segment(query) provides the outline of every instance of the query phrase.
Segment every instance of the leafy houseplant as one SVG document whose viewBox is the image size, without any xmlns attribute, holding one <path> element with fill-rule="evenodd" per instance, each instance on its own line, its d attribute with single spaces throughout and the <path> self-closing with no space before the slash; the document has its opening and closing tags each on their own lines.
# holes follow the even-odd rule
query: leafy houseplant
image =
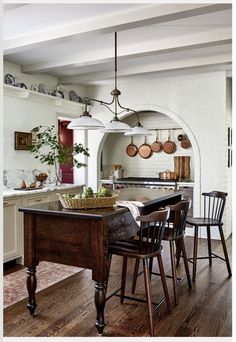
<svg viewBox="0 0 236 342">
<path fill-rule="evenodd" d="M 60 142 L 59 135 L 55 129 L 55 125 L 49 126 L 43 126 L 34 127 L 31 131 L 35 136 L 33 144 L 30 147 L 30 152 L 33 153 L 34 157 L 44 163 L 50 166 L 53 165 L 55 168 L 56 184 L 61 184 L 61 179 L 59 173 L 59 166 L 72 162 L 74 166 L 78 168 L 87 166 L 87 164 L 79 162 L 76 158 L 77 154 L 82 154 L 89 157 L 88 148 L 84 148 L 82 144 L 75 143 L 71 146 L 66 146 Z"/>
</svg>

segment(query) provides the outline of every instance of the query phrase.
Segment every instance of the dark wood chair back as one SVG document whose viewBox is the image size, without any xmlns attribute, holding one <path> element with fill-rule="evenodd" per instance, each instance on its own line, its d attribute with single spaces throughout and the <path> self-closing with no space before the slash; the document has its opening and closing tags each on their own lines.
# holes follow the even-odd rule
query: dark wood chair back
<svg viewBox="0 0 236 342">
<path fill-rule="evenodd" d="M 191 201 L 189 200 L 183 200 L 173 205 L 168 205 L 168 207 L 166 207 L 170 209 L 170 214 L 167 223 L 168 232 L 171 233 L 172 238 L 176 237 L 180 237 L 183 236 L 185 232 L 186 220 L 188 212 L 189 209 L 191 205 Z"/>
<path fill-rule="evenodd" d="M 140 221 L 139 242 L 140 252 L 147 254 L 153 253 L 160 250 L 163 237 L 165 229 L 169 215 L 169 208 L 159 211 L 152 212 L 151 214 L 140 216 L 135 220 Z"/>
<path fill-rule="evenodd" d="M 207 193 L 202 193 L 202 194 L 204 198 L 203 202 L 204 208 L 203 214 L 205 219 L 210 219 L 217 220 L 221 223 L 223 215 L 226 199 L 226 198 L 228 194 L 224 192 L 214 191 L 211 192 Z"/>
</svg>

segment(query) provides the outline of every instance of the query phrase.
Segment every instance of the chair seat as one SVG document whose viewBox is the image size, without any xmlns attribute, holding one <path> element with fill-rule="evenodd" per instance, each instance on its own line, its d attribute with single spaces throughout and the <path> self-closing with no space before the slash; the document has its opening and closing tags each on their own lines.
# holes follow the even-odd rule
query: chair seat
<svg viewBox="0 0 236 342">
<path fill-rule="evenodd" d="M 147 241 L 148 242 L 143 242 L 141 247 L 138 240 L 128 239 L 126 240 L 120 240 L 109 245 L 108 249 L 109 253 L 124 256 L 145 259 L 149 258 L 154 257 L 161 253 L 163 248 L 162 246 L 157 250 L 153 251 L 152 248 L 152 244 Z"/>
<path fill-rule="evenodd" d="M 206 226 L 218 226 L 223 223 L 218 220 L 209 218 L 203 218 L 197 217 L 195 218 L 191 218 L 186 220 L 186 223 L 191 225 Z"/>
</svg>

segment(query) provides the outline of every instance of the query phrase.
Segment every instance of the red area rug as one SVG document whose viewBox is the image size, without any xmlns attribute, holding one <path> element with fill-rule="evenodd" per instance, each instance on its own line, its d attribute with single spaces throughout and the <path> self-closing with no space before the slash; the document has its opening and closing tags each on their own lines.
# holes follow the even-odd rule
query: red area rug
<svg viewBox="0 0 236 342">
<path fill-rule="evenodd" d="M 37 288 L 36 292 L 40 291 L 66 278 L 83 270 L 83 268 L 81 268 L 60 264 L 43 261 L 37 266 L 37 274 L 36 272 L 37 280 Z M 28 297 L 28 294 L 26 286 L 26 268 L 4 276 L 3 280 L 3 284 L 4 308 L 5 308 L 19 301 Z"/>
</svg>

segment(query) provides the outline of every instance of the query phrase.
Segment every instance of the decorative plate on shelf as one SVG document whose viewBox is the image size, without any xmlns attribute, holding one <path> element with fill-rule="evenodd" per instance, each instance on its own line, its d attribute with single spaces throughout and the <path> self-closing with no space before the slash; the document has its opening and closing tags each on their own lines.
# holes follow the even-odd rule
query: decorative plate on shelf
<svg viewBox="0 0 236 342">
<path fill-rule="evenodd" d="M 39 91 L 38 86 L 37 84 L 32 84 L 30 88 L 33 92 L 34 91 L 38 92 Z"/>
<path fill-rule="evenodd" d="M 5 78 L 5 82 L 6 84 L 15 86 L 15 78 L 10 74 L 6 74 L 4 80 Z"/>
<path fill-rule="evenodd" d="M 47 94 L 47 89 L 45 84 L 40 83 L 38 86 L 38 91 L 42 93 Z"/>
<path fill-rule="evenodd" d="M 27 87 L 24 83 L 20 82 L 16 84 L 16 86 L 22 88 L 27 89 Z"/>
<path fill-rule="evenodd" d="M 74 90 L 70 90 L 69 93 L 69 98 L 71 101 L 78 102 L 82 102 L 82 101 L 81 97 L 77 95 L 77 94 Z"/>
<path fill-rule="evenodd" d="M 54 96 L 61 98 L 64 98 L 64 96 L 63 92 L 56 90 L 54 92 L 53 91 L 51 95 Z"/>
</svg>

